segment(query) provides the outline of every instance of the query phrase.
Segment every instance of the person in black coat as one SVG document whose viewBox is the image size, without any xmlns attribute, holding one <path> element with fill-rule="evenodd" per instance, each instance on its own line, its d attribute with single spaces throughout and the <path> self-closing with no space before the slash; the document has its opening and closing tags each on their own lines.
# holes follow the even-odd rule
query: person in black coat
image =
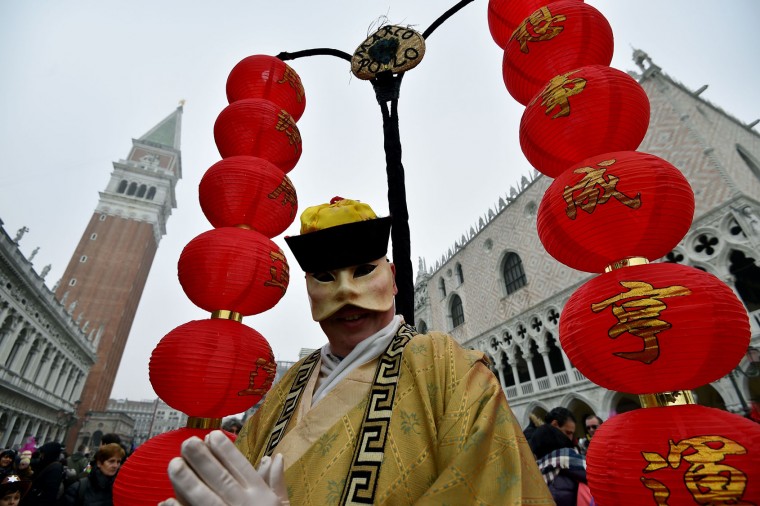
<svg viewBox="0 0 760 506">
<path fill-rule="evenodd" d="M 14 473 L 13 465 L 16 457 L 16 452 L 10 449 L 5 449 L 0 452 L 0 481 L 6 476 Z"/>
<path fill-rule="evenodd" d="M 118 443 L 110 443 L 100 447 L 95 456 L 95 465 L 91 470 L 88 476 L 81 478 L 66 489 L 64 500 L 65 506 L 113 506 L 112 491 L 114 481 L 125 455 L 123 448 Z"/>
<path fill-rule="evenodd" d="M 39 458 L 34 469 L 32 488 L 22 501 L 22 506 L 47 506 L 55 504 L 57 500 L 62 494 L 64 467 L 60 460 L 62 447 L 60 443 L 56 442 L 47 442 L 39 448 Z"/>
<path fill-rule="evenodd" d="M 559 429 L 549 424 L 544 424 L 536 429 L 531 437 L 529 444 L 537 459 L 537 463 L 555 501 L 558 506 L 576 506 L 579 483 L 587 483 L 585 458 L 574 449 L 572 440 Z"/>
</svg>

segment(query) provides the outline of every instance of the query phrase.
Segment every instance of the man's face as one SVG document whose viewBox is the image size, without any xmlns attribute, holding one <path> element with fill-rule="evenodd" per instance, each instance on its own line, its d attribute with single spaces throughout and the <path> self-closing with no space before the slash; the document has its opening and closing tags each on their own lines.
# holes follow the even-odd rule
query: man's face
<svg viewBox="0 0 760 506">
<path fill-rule="evenodd" d="M 306 275 L 307 289 L 310 301 L 313 319 L 318 322 L 330 341 L 334 353 L 338 354 L 350 352 L 356 344 L 386 326 L 394 315 L 394 297 L 397 292 L 395 281 L 395 268 L 384 257 L 367 263 L 326 272 L 311 273 Z"/>
<path fill-rule="evenodd" d="M 570 440 L 573 440 L 576 426 L 575 422 L 569 418 L 568 418 L 563 425 L 559 425 L 557 421 L 554 420 L 550 423 L 564 433 Z"/>
<path fill-rule="evenodd" d="M 3 455 L 0 459 L 0 466 L 5 467 L 6 467 L 10 466 L 13 461 L 12 457 L 8 455 Z"/>
<path fill-rule="evenodd" d="M 598 418 L 594 416 L 587 418 L 585 422 L 585 426 L 586 432 L 589 438 L 592 438 L 595 433 L 600 425 L 601 424 Z"/>
</svg>

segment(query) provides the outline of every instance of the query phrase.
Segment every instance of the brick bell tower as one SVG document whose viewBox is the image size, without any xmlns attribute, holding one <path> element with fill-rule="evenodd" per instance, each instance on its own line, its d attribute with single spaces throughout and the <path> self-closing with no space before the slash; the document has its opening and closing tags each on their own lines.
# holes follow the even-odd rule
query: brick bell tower
<svg viewBox="0 0 760 506">
<path fill-rule="evenodd" d="M 176 205 L 175 186 L 181 175 L 180 141 L 182 109 L 182 101 L 180 106 L 139 139 L 134 139 L 127 159 L 114 162 L 110 179 L 104 191 L 100 192 L 97 206 L 68 265 L 56 291 L 56 296 L 97 347 L 97 359 L 86 380 L 77 411 L 77 421 L 67 436 L 67 447 L 72 450 L 85 415 L 89 411 L 105 410 L 131 327 L 160 239 L 166 232 L 166 223 Z"/>
</svg>

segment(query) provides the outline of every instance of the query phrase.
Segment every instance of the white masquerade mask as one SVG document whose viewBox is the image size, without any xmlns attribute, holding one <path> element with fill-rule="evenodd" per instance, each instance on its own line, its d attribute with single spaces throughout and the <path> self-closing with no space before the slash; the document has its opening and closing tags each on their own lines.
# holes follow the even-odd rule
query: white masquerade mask
<svg viewBox="0 0 760 506">
<path fill-rule="evenodd" d="M 310 301 L 313 320 L 318 322 L 327 319 L 346 305 L 350 305 L 367 310 L 380 312 L 389 310 L 393 305 L 396 288 L 392 266 L 384 257 L 367 263 L 320 273 L 311 273 L 306 275 L 307 289 Z"/>
</svg>

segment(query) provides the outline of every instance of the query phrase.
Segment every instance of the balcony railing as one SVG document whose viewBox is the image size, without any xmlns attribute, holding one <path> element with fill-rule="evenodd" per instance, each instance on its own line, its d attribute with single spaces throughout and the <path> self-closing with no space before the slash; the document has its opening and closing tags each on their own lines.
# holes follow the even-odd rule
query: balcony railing
<svg viewBox="0 0 760 506">
<path fill-rule="evenodd" d="M 520 384 L 520 388 L 523 395 L 527 395 L 532 394 L 534 390 L 533 388 L 533 384 L 529 382 L 524 383 Z"/>
<path fill-rule="evenodd" d="M 0 369 L 0 382 L 3 382 L 13 390 L 24 393 L 23 396 L 34 398 L 40 402 L 48 404 L 51 408 L 69 411 L 73 410 L 74 406 L 71 402 L 65 401 L 60 397 L 22 377 L 15 373 L 6 369 Z"/>
<path fill-rule="evenodd" d="M 551 391 L 552 389 L 569 385 L 588 381 L 581 372 L 574 368 L 570 372 L 566 371 L 562 371 L 551 375 L 554 379 L 555 388 L 553 385 L 549 376 L 537 378 L 535 382 L 525 382 L 518 385 L 509 386 L 504 390 L 508 399 L 513 399 L 525 396 L 534 395 L 538 393 Z"/>
</svg>

